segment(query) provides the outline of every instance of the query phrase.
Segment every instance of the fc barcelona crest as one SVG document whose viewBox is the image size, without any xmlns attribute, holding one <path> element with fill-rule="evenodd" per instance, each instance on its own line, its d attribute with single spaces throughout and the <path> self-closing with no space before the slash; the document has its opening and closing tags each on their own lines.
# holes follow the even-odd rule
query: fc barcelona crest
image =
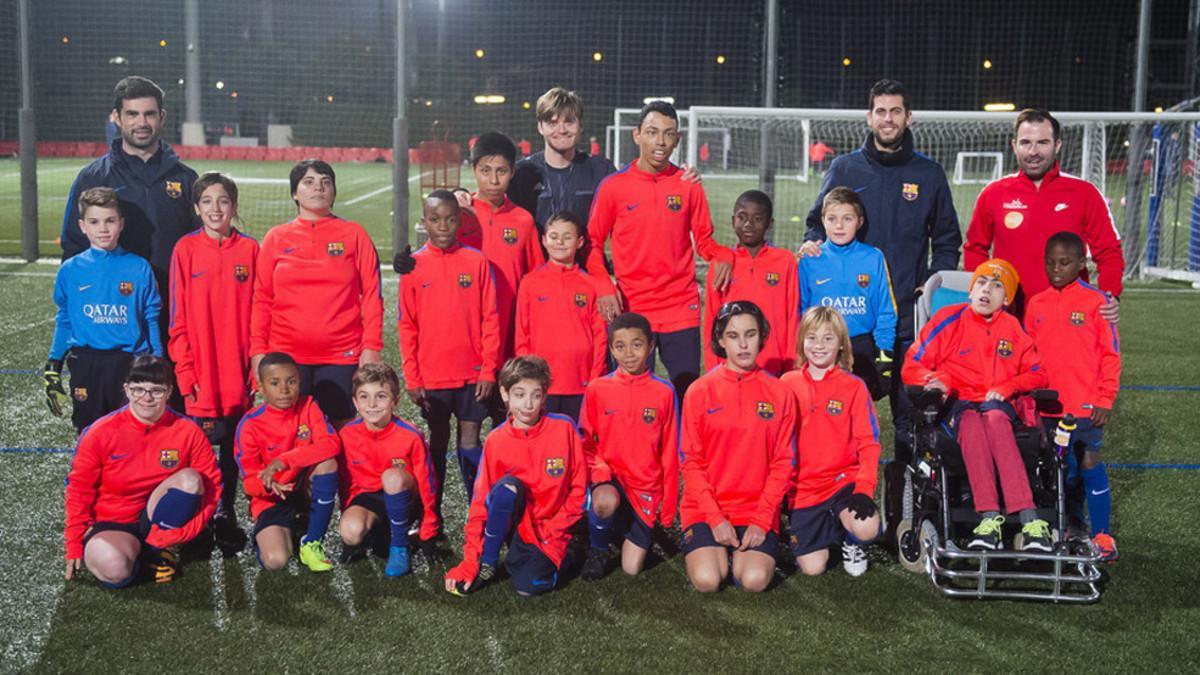
<svg viewBox="0 0 1200 675">
<path fill-rule="evenodd" d="M 458 275 L 458 283 L 460 287 L 465 288 L 469 288 L 472 283 L 472 275 L 468 273 L 464 273 Z"/>
<path fill-rule="evenodd" d="M 843 410 L 843 403 L 838 400 L 830 399 L 827 404 L 827 413 L 835 416 L 841 414 Z"/>
<path fill-rule="evenodd" d="M 518 240 L 517 230 L 514 228 L 503 228 L 502 233 L 502 237 L 505 242 L 510 245 L 515 244 Z"/>
<path fill-rule="evenodd" d="M 1079 326 L 1083 325 L 1085 321 L 1085 316 L 1084 312 L 1077 311 L 1073 311 L 1070 315 L 1069 320 L 1072 325 Z"/>
<path fill-rule="evenodd" d="M 73 391 L 73 396 L 76 401 L 83 402 L 88 399 L 88 392 L 87 388 L 81 387 L 76 387 Z"/>
<path fill-rule="evenodd" d="M 249 265 L 234 265 L 234 277 L 239 282 L 247 282 L 249 275 Z"/>
<path fill-rule="evenodd" d="M 759 417 L 765 420 L 771 420 L 775 415 L 775 409 L 772 403 L 763 401 L 759 401 L 756 405 L 756 412 Z"/>
<path fill-rule="evenodd" d="M 587 295 L 583 293 L 576 293 L 574 300 L 576 305 L 581 308 L 586 307 L 587 303 Z"/>
<path fill-rule="evenodd" d="M 1011 342 L 1004 339 L 998 340 L 997 353 L 1001 358 L 1007 358 L 1012 356 L 1013 352 L 1013 346 Z"/>
<path fill-rule="evenodd" d="M 298 426 L 297 433 L 297 439 L 303 441 L 307 441 L 311 436 L 311 431 L 307 424 L 302 423 Z"/>
<path fill-rule="evenodd" d="M 165 184 L 165 191 L 168 196 L 173 199 L 178 199 L 182 194 L 182 183 L 178 181 L 167 181 Z"/>
<path fill-rule="evenodd" d="M 869 287 L 870 283 L 870 274 L 857 274 L 857 283 L 860 288 L 865 288 Z"/>
<path fill-rule="evenodd" d="M 565 460 L 561 457 L 556 457 L 546 459 L 545 467 L 546 473 L 550 476 L 556 478 L 561 476 L 565 471 Z"/>
<path fill-rule="evenodd" d="M 341 257 L 344 253 L 344 244 L 341 242 L 329 242 L 327 246 L 327 255 L 334 257 Z"/>
<path fill-rule="evenodd" d="M 166 469 L 171 469 L 177 466 L 179 462 L 179 451 L 176 449 L 160 449 L 159 464 Z"/>
<path fill-rule="evenodd" d="M 905 200 L 911 202 L 916 200 L 919 196 L 919 184 L 913 183 L 904 183 L 902 186 L 902 195 Z"/>
<path fill-rule="evenodd" d="M 680 211 L 682 207 L 682 195 L 668 195 L 666 201 L 667 207 L 673 211 Z"/>
<path fill-rule="evenodd" d="M 124 296 L 129 296 L 133 294 L 134 290 L 134 286 L 133 282 L 125 281 L 120 281 L 118 289 L 120 294 Z"/>
<path fill-rule="evenodd" d="M 765 277 L 766 283 L 770 286 L 774 286 L 778 285 L 780 281 L 780 277 L 778 273 L 774 272 L 767 272 Z"/>
<path fill-rule="evenodd" d="M 642 409 L 642 417 L 643 421 L 647 424 L 651 424 L 655 422 L 657 418 L 657 410 L 651 407 L 647 407 Z"/>
</svg>

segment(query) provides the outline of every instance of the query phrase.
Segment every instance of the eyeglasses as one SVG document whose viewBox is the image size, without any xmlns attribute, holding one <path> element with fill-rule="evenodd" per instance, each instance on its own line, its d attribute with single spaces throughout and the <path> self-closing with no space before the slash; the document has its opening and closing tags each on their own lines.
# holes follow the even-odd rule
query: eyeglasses
<svg viewBox="0 0 1200 675">
<path fill-rule="evenodd" d="M 138 399 L 148 397 L 154 400 L 164 398 L 170 389 L 166 387 L 151 387 L 131 386 L 127 388 L 131 399 Z"/>
</svg>

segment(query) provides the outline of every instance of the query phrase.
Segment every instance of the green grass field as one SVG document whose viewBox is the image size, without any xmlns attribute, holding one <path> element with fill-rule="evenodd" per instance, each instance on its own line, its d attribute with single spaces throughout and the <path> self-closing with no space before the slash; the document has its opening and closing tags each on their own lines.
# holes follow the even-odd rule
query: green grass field
<svg viewBox="0 0 1200 675">
<path fill-rule="evenodd" d="M 51 335 L 53 265 L 0 265 L 0 310 L 8 319 L 0 330 L 0 562 L 0 670 L 58 672 L 186 672 L 517 671 L 707 672 L 1076 670 L 1197 672 L 1200 655 L 1193 636 L 1200 619 L 1196 567 L 1200 552 L 1188 528 L 1200 508 L 1200 470 L 1145 468 L 1114 468 L 1115 526 L 1122 552 L 1099 604 L 1083 607 L 1007 602 L 952 601 L 939 596 L 926 578 L 907 573 L 881 553 L 872 553 L 872 568 L 862 579 L 851 579 L 838 566 L 819 579 L 780 575 L 773 589 L 757 597 L 731 589 L 705 597 L 690 590 L 681 557 L 662 560 L 636 579 L 616 573 L 593 585 L 570 578 L 562 590 L 540 599 L 519 600 L 505 582 L 466 599 L 440 591 L 443 567 L 419 564 L 412 576 L 385 580 L 381 560 L 362 561 L 319 576 L 297 568 L 274 574 L 262 574 L 249 551 L 230 559 L 204 555 L 186 560 L 183 578 L 163 588 L 148 583 L 113 593 L 90 581 L 62 581 L 63 484 L 73 435 L 68 421 L 50 417 L 43 404 L 38 373 Z M 1194 348 L 1200 327 L 1200 294 L 1163 284 L 1133 288 L 1125 295 L 1122 323 L 1126 386 L 1184 386 L 1192 391 L 1124 390 L 1105 442 L 1110 464 L 1200 464 L 1194 413 L 1200 405 L 1200 357 Z M 452 478 L 447 485 L 447 530 L 457 563 L 465 508 L 462 486 Z M 384 289 L 389 318 L 385 325 L 395 326 L 396 277 L 387 271 Z M 398 365 L 395 330 L 388 329 L 385 359 Z M 337 554 L 336 520 L 327 542 Z M 407 404 L 401 414 L 419 420 Z"/>
</svg>

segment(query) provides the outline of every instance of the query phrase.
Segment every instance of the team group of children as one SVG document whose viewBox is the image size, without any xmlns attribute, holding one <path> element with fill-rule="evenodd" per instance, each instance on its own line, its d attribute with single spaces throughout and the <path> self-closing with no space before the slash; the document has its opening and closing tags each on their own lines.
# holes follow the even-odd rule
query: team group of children
<svg viewBox="0 0 1200 675">
<path fill-rule="evenodd" d="M 138 541 L 155 554 L 181 538 L 153 534 L 186 523 L 190 535 L 215 513 L 214 530 L 235 529 L 234 498 L 240 481 L 254 524 L 251 540 L 264 569 L 283 568 L 298 546 L 299 561 L 314 572 L 333 567 L 322 546 L 337 501 L 346 562 L 370 548 L 387 555 L 385 574 L 400 577 L 410 570 L 410 536 L 416 533 L 422 554 L 436 558 L 453 418 L 459 469 L 469 501 L 462 562 L 445 574 L 446 591 L 465 594 L 497 576 L 501 551 L 516 592 L 532 596 L 554 589 L 578 521 L 586 517 L 588 545 L 582 578 L 603 578 L 614 546 L 625 573 L 639 573 L 655 538 L 679 519 L 689 579 L 699 591 L 718 590 L 729 576 L 743 590 L 765 590 L 773 575 L 780 531 L 803 574 L 824 573 L 831 549 L 840 546 L 845 569 L 856 577 L 868 568 L 864 549 L 882 530 L 875 497 L 880 447 L 873 400 L 885 395 L 897 316 L 884 255 L 856 239 L 864 208 L 855 191 L 837 187 L 823 201 L 826 243 L 803 260 L 765 241 L 773 222 L 771 199 L 759 190 L 745 191 L 735 203 L 731 226 L 737 239 L 729 284 L 707 283 L 702 329 L 707 373 L 682 392 L 652 372 L 655 335 L 645 317 L 625 312 L 606 324 L 597 301 L 605 287 L 586 270 L 588 232 L 569 211 L 552 215 L 539 238 L 531 216 L 504 197 L 516 156 L 511 141 L 499 134 L 483 134 L 471 152 L 480 191 L 464 197 L 439 189 L 424 200 L 422 222 L 430 238 L 400 282 L 398 331 L 404 383 L 386 363 L 351 364 L 354 418 L 323 409 L 304 384 L 302 355 L 251 344 L 256 265 L 265 253 L 236 227 L 237 185 L 220 173 L 203 174 L 192 194 L 200 229 L 178 242 L 171 268 L 169 353 L 188 412 L 218 449 L 222 474 L 163 507 L 148 480 L 110 484 L 97 465 L 119 461 L 119 452 L 82 466 L 78 459 L 129 398 L 134 417 L 147 425 L 134 401 L 153 384 L 159 399 L 171 380 L 145 376 L 164 350 L 157 323 L 160 300 L 147 262 L 116 245 L 122 224 L 115 191 L 101 187 L 82 193 L 79 223 L 92 249 L 65 262 L 56 281 L 57 322 L 46 375 L 52 411 L 73 400 L 73 421 L 82 436 L 68 483 L 67 559 L 77 570 L 86 540 L 109 522 L 150 522 Z M 1030 300 L 1024 325 L 1005 311 L 1018 287 L 1016 272 L 1000 259 L 976 269 L 968 303 L 942 308 L 923 329 L 902 370 L 904 383 L 942 390 L 951 402 L 948 427 L 961 443 L 980 522 L 971 545 L 998 548 L 1003 506 L 995 488 L 998 468 L 1004 511 L 1021 519 L 1027 548 L 1051 550 L 1049 525 L 1038 518 L 1011 429 L 1017 395 L 1048 384 L 1060 391 L 1066 411 L 1081 418 L 1082 469 L 1071 467 L 1085 486 L 1095 542 L 1114 559 L 1117 551 L 1108 531 L 1109 496 L 1098 446 L 1117 390 L 1120 362 L 1116 330 L 1096 313 L 1105 296 L 1080 279 L 1087 259 L 1079 237 L 1060 233 L 1045 248 L 1050 288 Z M 213 469 L 191 452 L 147 446 L 156 470 Z M 393 412 L 404 394 L 420 409 L 430 438 Z M 102 509 L 107 498 L 145 504 L 144 509 Z M 173 558 L 159 554 L 160 581 L 173 577 Z M 71 367 L 70 397 L 59 380 L 64 356 Z M 494 427 L 481 444 L 481 423 L 490 416 Z M 322 307 L 311 306 L 307 321 L 322 322 Z M 264 403 L 252 407 L 254 388 Z"/>
</svg>

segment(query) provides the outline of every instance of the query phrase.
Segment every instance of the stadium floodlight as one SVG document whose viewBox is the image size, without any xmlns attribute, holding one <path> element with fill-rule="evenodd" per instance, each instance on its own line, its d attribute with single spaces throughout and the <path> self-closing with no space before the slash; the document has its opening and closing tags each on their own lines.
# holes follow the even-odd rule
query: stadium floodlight
<svg viewBox="0 0 1200 675">
<path fill-rule="evenodd" d="M 160 47 L 164 47 L 164 48 L 168 45 L 168 41 L 165 39 L 160 39 L 159 44 Z"/>
<path fill-rule="evenodd" d="M 852 61 L 848 56 L 842 59 L 842 63 L 843 67 L 848 67 L 851 65 Z"/>
<path fill-rule="evenodd" d="M 597 62 L 601 62 L 603 59 L 603 53 L 599 51 L 595 51 L 597 52 L 593 52 L 592 57 L 593 61 Z"/>
<path fill-rule="evenodd" d="M 984 105 L 984 111 L 989 112 L 1011 112 L 1015 110 L 1015 104 L 1011 102 L 992 102 Z"/>
<path fill-rule="evenodd" d="M 723 65 L 726 61 L 726 57 L 723 55 L 718 55 L 716 58 L 716 63 L 720 65 Z"/>
<path fill-rule="evenodd" d="M 128 60 L 125 57 L 117 55 L 109 59 L 109 63 L 113 65 L 123 65 L 128 64 Z"/>
<path fill-rule="evenodd" d="M 652 102 L 657 101 L 662 101 L 674 106 L 675 101 L 674 97 L 670 96 L 648 96 L 643 99 L 643 104 L 646 105 Z"/>
<path fill-rule="evenodd" d="M 218 80 L 215 84 L 215 88 L 219 90 L 223 90 L 225 86 L 225 85 L 224 81 Z"/>
<path fill-rule="evenodd" d="M 474 53 L 475 53 L 475 57 L 478 59 L 483 59 L 485 55 L 485 51 L 481 48 L 477 48 Z"/>
<path fill-rule="evenodd" d="M 496 105 L 505 103 L 506 99 L 505 95 L 495 94 L 481 94 L 474 97 L 474 103 L 481 105 Z"/>
<path fill-rule="evenodd" d="M 990 70 L 993 66 L 993 62 L 989 59 L 984 59 L 982 66 L 985 70 Z"/>
</svg>

